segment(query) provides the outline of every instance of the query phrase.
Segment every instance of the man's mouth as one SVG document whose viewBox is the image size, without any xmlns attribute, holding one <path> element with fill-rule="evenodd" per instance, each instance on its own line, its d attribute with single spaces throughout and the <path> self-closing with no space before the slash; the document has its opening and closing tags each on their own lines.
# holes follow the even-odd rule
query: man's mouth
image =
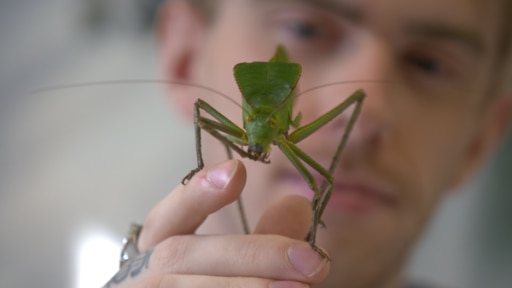
<svg viewBox="0 0 512 288">
<path fill-rule="evenodd" d="M 354 215 L 370 213 L 378 209 L 387 208 L 395 205 L 397 201 L 395 195 L 381 185 L 374 181 L 355 175 L 343 174 L 343 176 L 335 178 L 331 196 L 327 205 L 327 210 Z M 290 186 L 287 193 L 301 195 L 306 197 L 311 200 L 314 194 L 313 190 L 308 186 L 302 175 L 295 173 L 284 174 L 283 181 Z M 315 175 L 315 180 L 319 188 L 323 180 L 319 175 Z"/>
</svg>

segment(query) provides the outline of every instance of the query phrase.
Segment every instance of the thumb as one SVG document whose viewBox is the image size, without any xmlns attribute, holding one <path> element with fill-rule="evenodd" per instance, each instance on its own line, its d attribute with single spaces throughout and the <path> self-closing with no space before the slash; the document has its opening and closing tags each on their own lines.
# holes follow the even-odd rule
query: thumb
<svg viewBox="0 0 512 288">
<path fill-rule="evenodd" d="M 275 200 L 264 212 L 257 225 L 254 232 L 256 234 L 277 234 L 299 240 L 304 240 L 309 230 L 311 223 L 312 212 L 311 209 L 311 203 L 304 197 L 296 195 L 288 195 Z"/>
</svg>

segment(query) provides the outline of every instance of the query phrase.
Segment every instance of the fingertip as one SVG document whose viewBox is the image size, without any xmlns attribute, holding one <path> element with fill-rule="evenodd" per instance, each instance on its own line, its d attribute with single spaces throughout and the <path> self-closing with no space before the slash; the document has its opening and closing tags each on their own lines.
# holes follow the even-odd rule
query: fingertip
<svg viewBox="0 0 512 288">
<path fill-rule="evenodd" d="M 201 187 L 208 190 L 224 190 L 231 181 L 235 175 L 237 171 L 238 162 L 235 160 L 230 160 L 206 168 L 205 176 L 201 175 L 200 180 Z"/>
<path fill-rule="evenodd" d="M 298 243 L 290 246 L 287 251 L 287 257 L 289 262 L 294 269 L 308 279 L 312 279 L 320 280 L 324 278 L 327 274 L 330 268 L 330 260 L 326 254 L 319 254 L 319 252 L 314 250 L 309 244 L 305 243 Z"/>
<path fill-rule="evenodd" d="M 231 160 L 236 163 L 234 173 L 230 183 L 229 183 L 231 187 L 226 187 L 235 190 L 236 192 L 236 197 L 240 196 L 239 195 L 242 191 L 245 186 L 247 178 L 247 171 L 245 166 L 243 162 L 237 159 L 234 159 L 236 160 Z"/>
<path fill-rule="evenodd" d="M 245 185 L 246 179 L 246 170 L 244 164 L 239 160 L 228 160 L 211 166 L 205 167 L 205 169 L 199 172 L 195 177 L 191 179 L 191 183 L 187 189 L 196 189 L 197 187 L 205 192 L 211 192 L 224 194 L 229 197 L 230 201 L 234 201 L 239 195 Z"/>
</svg>

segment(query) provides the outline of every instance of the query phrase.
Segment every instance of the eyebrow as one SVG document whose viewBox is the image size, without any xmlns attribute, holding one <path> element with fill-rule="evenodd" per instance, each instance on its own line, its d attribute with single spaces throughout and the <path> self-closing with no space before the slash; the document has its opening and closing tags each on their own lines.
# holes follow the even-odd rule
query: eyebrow
<svg viewBox="0 0 512 288">
<path fill-rule="evenodd" d="M 356 23 L 363 21 L 363 14 L 361 10 L 353 5 L 345 2 L 347 1 L 325 0 L 255 0 L 255 2 L 259 2 L 278 3 L 287 2 L 298 3 L 320 8 L 320 9 L 333 12 L 346 19 Z"/>
<path fill-rule="evenodd" d="M 482 38 L 475 32 L 471 30 L 459 27 L 447 25 L 440 23 L 413 22 L 405 24 L 405 29 L 406 33 L 416 36 L 442 40 L 452 41 L 465 46 L 475 54 L 483 54 L 485 51 Z"/>
</svg>

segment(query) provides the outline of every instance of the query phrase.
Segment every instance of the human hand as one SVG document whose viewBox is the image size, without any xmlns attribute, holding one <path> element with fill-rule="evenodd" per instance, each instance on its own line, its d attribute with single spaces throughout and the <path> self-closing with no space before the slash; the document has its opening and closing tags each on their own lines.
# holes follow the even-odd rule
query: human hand
<svg viewBox="0 0 512 288">
<path fill-rule="evenodd" d="M 310 203 L 305 198 L 297 196 L 284 197 L 270 205 L 260 220 L 255 230 L 259 234 L 243 235 L 194 235 L 195 231 L 209 215 L 237 199 L 245 184 L 246 174 L 244 165 L 239 160 L 231 160 L 212 167 L 207 167 L 196 174 L 185 186 L 180 185 L 152 209 L 145 222 L 139 238 L 138 246 L 141 254 L 124 264 L 122 268 L 104 287 L 224 287 L 268 287 L 279 288 L 306 287 L 319 282 L 328 274 L 329 262 L 321 257 L 303 240 L 309 228 L 310 212 Z"/>
</svg>

